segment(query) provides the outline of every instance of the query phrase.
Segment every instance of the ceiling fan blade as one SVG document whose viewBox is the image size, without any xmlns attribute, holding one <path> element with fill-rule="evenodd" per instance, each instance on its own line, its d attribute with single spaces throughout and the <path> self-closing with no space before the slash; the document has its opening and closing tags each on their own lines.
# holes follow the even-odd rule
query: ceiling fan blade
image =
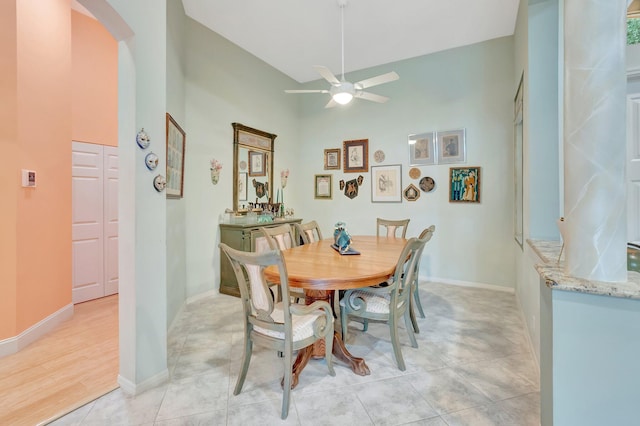
<svg viewBox="0 0 640 426">
<path fill-rule="evenodd" d="M 327 90 L 285 90 L 286 93 L 329 93 L 329 91 Z"/>
<path fill-rule="evenodd" d="M 326 80 L 333 85 L 338 85 L 341 83 L 340 82 L 337 78 L 327 67 L 316 65 L 314 67 L 319 74 Z"/>
<path fill-rule="evenodd" d="M 364 89 L 385 83 L 397 80 L 399 79 L 399 75 L 393 71 L 388 73 L 384 74 L 357 82 L 353 85 L 358 89 Z"/>
<path fill-rule="evenodd" d="M 325 108 L 331 108 L 337 106 L 338 104 L 332 97 L 329 102 L 325 105 Z"/>
<path fill-rule="evenodd" d="M 387 102 L 390 98 L 368 92 L 358 91 L 355 95 L 354 97 L 371 101 L 379 103 L 383 103 Z"/>
</svg>

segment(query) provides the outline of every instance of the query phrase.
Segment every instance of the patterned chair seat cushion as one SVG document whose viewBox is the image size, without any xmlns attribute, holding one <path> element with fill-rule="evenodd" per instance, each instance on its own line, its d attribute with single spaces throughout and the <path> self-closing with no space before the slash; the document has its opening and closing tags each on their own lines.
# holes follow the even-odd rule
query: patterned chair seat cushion
<svg viewBox="0 0 640 426">
<path fill-rule="evenodd" d="M 383 295 L 371 293 L 366 291 L 361 290 L 357 290 L 351 293 L 349 302 L 353 304 L 355 298 L 359 298 L 363 299 L 366 303 L 366 312 L 374 313 L 387 314 L 390 312 L 389 305 L 390 307 L 390 295 L 388 294 Z M 344 307 L 344 300 L 339 303 Z"/>
<path fill-rule="evenodd" d="M 324 317 L 324 313 L 321 309 L 310 314 L 302 315 L 292 315 L 292 323 L 293 341 L 299 341 L 310 337 L 314 335 L 314 322 L 320 317 Z M 284 322 L 284 314 L 281 301 L 275 305 L 271 316 L 276 323 L 283 324 Z M 285 339 L 284 332 L 280 332 L 263 328 L 258 326 L 254 326 L 254 330 L 259 333 L 279 339 Z"/>
</svg>

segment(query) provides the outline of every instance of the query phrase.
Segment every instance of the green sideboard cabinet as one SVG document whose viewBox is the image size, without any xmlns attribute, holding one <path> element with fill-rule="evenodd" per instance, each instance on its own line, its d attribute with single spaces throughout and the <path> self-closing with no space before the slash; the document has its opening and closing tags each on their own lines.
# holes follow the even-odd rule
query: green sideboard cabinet
<svg viewBox="0 0 640 426">
<path fill-rule="evenodd" d="M 283 224 L 290 224 L 294 229 L 296 238 L 300 238 L 293 224 L 296 223 L 301 223 L 302 219 L 291 218 L 267 223 L 258 223 L 242 224 L 236 223 L 220 224 L 220 242 L 224 243 L 232 248 L 243 251 L 254 252 L 256 248 L 256 239 L 263 238 L 259 228 L 264 227 L 268 228 L 282 225 Z M 226 255 L 220 250 L 220 293 L 239 297 L 240 293 L 237 281 L 232 267 Z"/>
</svg>

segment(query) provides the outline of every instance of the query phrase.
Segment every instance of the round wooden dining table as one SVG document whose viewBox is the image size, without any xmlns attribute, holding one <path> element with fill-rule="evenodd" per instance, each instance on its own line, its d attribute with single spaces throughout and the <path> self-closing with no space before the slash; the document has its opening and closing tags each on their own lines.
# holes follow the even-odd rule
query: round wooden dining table
<svg viewBox="0 0 640 426">
<path fill-rule="evenodd" d="M 306 304 L 310 304 L 317 300 L 327 301 L 330 305 L 335 291 L 376 285 L 385 281 L 393 275 L 401 252 L 407 241 L 407 239 L 370 236 L 354 236 L 350 247 L 360 254 L 341 254 L 332 247 L 333 239 L 327 239 L 282 251 L 290 286 L 305 289 Z M 335 359 L 343 362 L 359 375 L 369 375 L 370 371 L 364 360 L 350 354 L 345 347 L 339 331 L 339 327 L 335 327 L 332 352 Z M 297 385 L 299 375 L 311 358 L 323 358 L 325 353 L 324 348 L 324 340 L 320 339 L 312 346 L 300 350 L 293 366 L 292 388 Z M 279 273 L 276 267 L 272 266 L 265 269 L 265 278 L 272 282 L 279 282 Z"/>
</svg>

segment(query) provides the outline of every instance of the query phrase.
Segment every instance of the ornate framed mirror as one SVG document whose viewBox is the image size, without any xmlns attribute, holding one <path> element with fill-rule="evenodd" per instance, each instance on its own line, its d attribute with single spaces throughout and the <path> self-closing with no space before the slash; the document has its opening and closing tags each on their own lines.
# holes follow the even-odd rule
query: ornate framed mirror
<svg viewBox="0 0 640 426">
<path fill-rule="evenodd" d="M 274 141 L 277 135 L 249 127 L 239 123 L 232 123 L 234 131 L 234 152 L 233 173 L 234 177 L 233 190 L 233 207 L 235 211 L 241 211 L 247 208 L 249 203 L 268 203 L 272 199 L 273 179 L 273 165 Z"/>
</svg>

